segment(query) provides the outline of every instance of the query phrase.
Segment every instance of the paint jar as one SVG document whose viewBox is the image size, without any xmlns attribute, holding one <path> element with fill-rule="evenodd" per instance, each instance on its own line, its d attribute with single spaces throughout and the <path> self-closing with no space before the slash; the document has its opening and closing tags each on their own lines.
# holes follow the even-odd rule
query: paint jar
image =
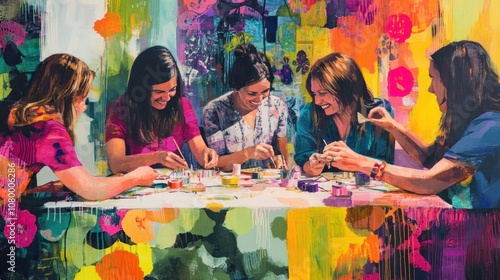
<svg viewBox="0 0 500 280">
<path fill-rule="evenodd" d="M 239 186 L 239 177 L 237 176 L 223 176 L 221 177 L 222 181 L 222 185 L 226 187 L 234 188 L 238 188 Z"/>
<path fill-rule="evenodd" d="M 283 187 L 289 187 L 290 185 L 290 171 L 282 169 L 281 171 L 280 169 L 280 186 Z"/>
<path fill-rule="evenodd" d="M 344 186 L 332 185 L 332 195 L 335 196 L 347 196 L 349 192 L 348 191 L 346 187 Z"/>
<path fill-rule="evenodd" d="M 263 172 L 261 171 L 255 171 L 253 172 L 252 173 L 251 178 L 254 179 L 263 179 Z"/>
<path fill-rule="evenodd" d="M 184 177 L 180 178 L 182 181 L 182 185 L 185 186 L 189 186 L 190 182 L 190 177 Z"/>
<path fill-rule="evenodd" d="M 312 183 L 310 183 L 306 185 L 305 191 L 310 192 L 318 192 L 319 187 L 318 183 L 314 182 Z"/>
<path fill-rule="evenodd" d="M 358 186 L 362 186 L 369 185 L 370 181 L 370 177 L 367 175 L 361 172 L 355 172 L 354 174 L 355 180 L 355 184 Z"/>
<path fill-rule="evenodd" d="M 183 181 L 180 179 L 172 179 L 168 181 L 168 186 L 172 189 L 177 189 L 182 187 Z"/>
<path fill-rule="evenodd" d="M 241 174 L 241 164 L 233 164 L 232 175 L 235 176 L 240 176 Z"/>
<path fill-rule="evenodd" d="M 315 180 L 311 179 L 308 179 L 304 180 L 299 180 L 297 185 L 299 189 L 303 191 L 307 191 L 309 183 L 310 184 L 312 184 L 316 182 Z"/>
</svg>

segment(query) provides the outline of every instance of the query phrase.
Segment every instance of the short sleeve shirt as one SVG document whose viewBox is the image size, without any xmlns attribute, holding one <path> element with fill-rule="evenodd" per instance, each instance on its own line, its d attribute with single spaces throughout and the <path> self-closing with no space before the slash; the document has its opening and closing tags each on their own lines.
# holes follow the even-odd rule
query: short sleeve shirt
<svg viewBox="0 0 500 280">
<path fill-rule="evenodd" d="M 32 177 L 46 165 L 54 172 L 63 170 L 82 165 L 78 159 L 71 139 L 65 127 L 60 123 L 53 120 L 39 122 L 23 127 L 24 132 L 17 128 L 12 134 L 5 136 L 0 135 L 0 160 L 3 166 L 8 166 L 13 163 L 15 165 L 16 179 L 21 181 L 16 185 L 24 191 Z M 7 182 L 9 178 L 9 173 L 7 168 L 1 168 L 0 173 L 0 186 L 8 186 Z M 26 133 L 27 129 L 31 132 Z"/>
<path fill-rule="evenodd" d="M 108 111 L 106 122 L 105 136 L 106 142 L 114 138 L 116 138 L 124 140 L 126 145 L 126 155 L 130 155 L 146 153 L 162 150 L 170 151 L 178 154 L 173 138 L 178 145 L 182 145 L 185 141 L 189 141 L 195 137 L 200 135 L 200 131 L 195 113 L 188 99 L 183 97 L 181 100 L 185 119 L 185 123 L 183 125 L 179 124 L 174 126 L 172 135 L 160 141 L 157 139 L 151 143 L 138 143 L 133 140 L 130 133 L 127 130 L 126 118 L 124 113 L 126 109 L 121 96 L 118 100 L 110 104 Z"/>
<path fill-rule="evenodd" d="M 477 168 L 475 173 L 469 178 L 463 182 L 456 184 L 448 189 L 448 195 L 453 206 L 457 208 L 500 208 L 500 113 L 486 112 L 472 121 L 466 129 L 459 141 L 452 146 L 444 155 L 446 159 L 461 161 Z"/>
</svg>

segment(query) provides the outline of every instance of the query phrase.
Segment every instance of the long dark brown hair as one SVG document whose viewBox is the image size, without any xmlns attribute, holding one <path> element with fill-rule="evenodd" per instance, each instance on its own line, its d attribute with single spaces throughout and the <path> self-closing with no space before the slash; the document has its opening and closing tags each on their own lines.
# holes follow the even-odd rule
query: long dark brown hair
<svg viewBox="0 0 500 280">
<path fill-rule="evenodd" d="M 464 131 L 471 121 L 483 113 L 489 111 L 493 111 L 500 112 L 500 85 L 498 81 L 498 76 L 494 69 L 489 56 L 485 49 L 477 42 L 465 40 L 451 43 L 435 52 L 431 57 L 433 65 L 439 73 L 442 82 L 446 90 L 446 111 L 442 116 L 440 125 L 441 135 L 438 139 L 438 145 L 442 145 L 441 149 L 444 153 L 460 139 Z M 435 155 L 440 158 L 443 155 Z"/>
<path fill-rule="evenodd" d="M 127 88 L 124 94 L 124 101 L 129 110 L 127 126 L 133 140 L 142 143 L 152 143 L 158 136 L 158 140 L 167 137 L 171 135 L 176 124 L 184 124 L 185 121 L 181 101 L 183 95 L 181 74 L 172 53 L 166 48 L 162 46 L 154 46 L 145 50 L 138 55 L 133 64 L 130 73 Z M 158 118 L 154 117 L 151 101 L 152 90 L 152 86 L 170 81 L 175 77 L 177 82 L 176 94 L 168 102 L 166 107 L 158 112 Z"/>
</svg>

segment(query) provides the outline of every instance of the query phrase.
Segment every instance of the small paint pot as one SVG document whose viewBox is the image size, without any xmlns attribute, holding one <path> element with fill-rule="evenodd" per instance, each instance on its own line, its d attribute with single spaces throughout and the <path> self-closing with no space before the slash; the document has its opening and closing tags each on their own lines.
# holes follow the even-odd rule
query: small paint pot
<svg viewBox="0 0 500 280">
<path fill-rule="evenodd" d="M 332 195 L 335 196 L 347 196 L 349 192 L 348 191 L 346 187 L 333 185 L 332 188 Z"/>
<path fill-rule="evenodd" d="M 310 183 L 306 185 L 306 187 L 305 191 L 310 192 L 318 192 L 319 187 L 318 184 L 319 183 Z"/>
<path fill-rule="evenodd" d="M 226 187 L 237 188 L 239 187 L 239 177 L 237 176 L 223 176 L 221 177 L 222 183 L 222 185 Z"/>
<path fill-rule="evenodd" d="M 311 179 L 307 179 L 305 180 L 299 180 L 297 184 L 298 188 L 303 191 L 306 191 L 307 187 L 307 185 L 315 182 L 315 181 Z"/>
<path fill-rule="evenodd" d="M 254 179 L 263 179 L 263 172 L 252 172 L 251 178 Z"/>
<path fill-rule="evenodd" d="M 355 172 L 354 174 L 355 180 L 355 184 L 358 186 L 362 186 L 369 185 L 370 181 L 370 177 L 367 175 L 361 172 Z"/>
<path fill-rule="evenodd" d="M 173 189 L 177 189 L 182 187 L 183 181 L 180 179 L 173 179 L 168 181 L 168 186 Z"/>
<path fill-rule="evenodd" d="M 182 183 L 183 186 L 188 186 L 190 183 L 190 178 L 188 177 L 184 177 L 180 179 L 182 180 Z"/>
<path fill-rule="evenodd" d="M 235 176 L 240 176 L 241 174 L 241 164 L 233 164 L 232 175 Z"/>
</svg>

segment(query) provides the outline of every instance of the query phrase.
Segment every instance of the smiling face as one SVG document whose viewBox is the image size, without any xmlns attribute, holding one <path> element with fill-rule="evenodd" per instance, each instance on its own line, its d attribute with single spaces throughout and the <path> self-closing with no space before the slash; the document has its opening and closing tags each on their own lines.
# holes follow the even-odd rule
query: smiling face
<svg viewBox="0 0 500 280">
<path fill-rule="evenodd" d="M 429 75 L 431 79 L 431 83 L 429 87 L 428 91 L 436 95 L 436 100 L 438 104 L 439 108 L 442 113 L 445 113 L 447 109 L 447 104 L 446 89 L 442 81 L 439 73 L 434 65 L 435 64 L 431 61 L 429 69 Z"/>
<path fill-rule="evenodd" d="M 271 90 L 271 86 L 270 82 L 266 79 L 265 79 L 258 82 L 248 86 L 246 86 L 236 91 L 238 103 L 237 107 L 245 111 L 252 111 L 258 109 L 263 99 L 269 96 Z"/>
<path fill-rule="evenodd" d="M 314 96 L 314 103 L 322 108 L 327 116 L 331 116 L 340 112 L 340 107 L 338 99 L 335 95 L 324 89 L 318 81 L 312 78 L 311 83 L 311 91 Z"/>
<path fill-rule="evenodd" d="M 165 108 L 169 100 L 174 97 L 177 91 L 177 78 L 175 75 L 172 79 L 164 83 L 158 84 L 152 86 L 150 103 L 152 107 L 158 110 L 161 110 Z"/>
</svg>

